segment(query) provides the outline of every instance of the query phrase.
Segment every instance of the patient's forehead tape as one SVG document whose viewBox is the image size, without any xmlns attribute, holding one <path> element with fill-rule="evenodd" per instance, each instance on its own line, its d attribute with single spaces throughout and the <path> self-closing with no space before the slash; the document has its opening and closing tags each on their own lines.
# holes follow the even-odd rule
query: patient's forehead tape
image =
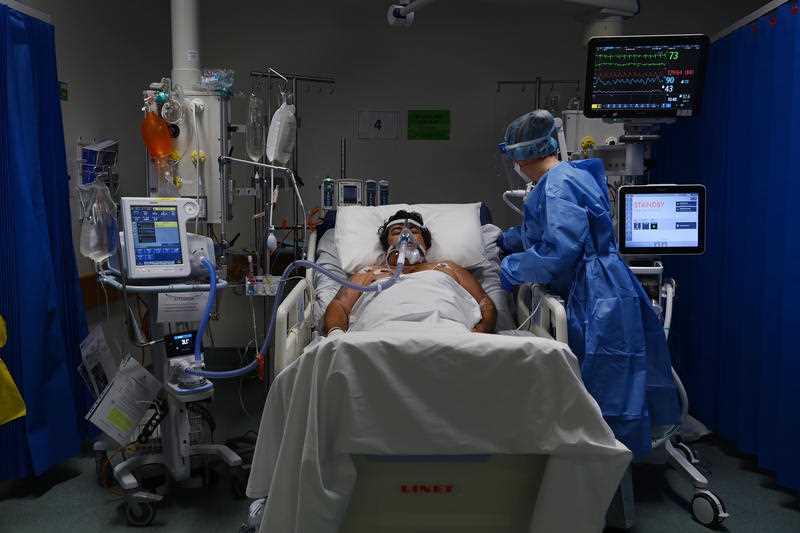
<svg viewBox="0 0 800 533">
<path fill-rule="evenodd" d="M 404 225 L 406 224 L 415 226 L 419 228 L 423 228 L 424 226 L 412 219 L 398 219 L 388 223 L 387 229 L 393 226 L 398 225 Z"/>
</svg>

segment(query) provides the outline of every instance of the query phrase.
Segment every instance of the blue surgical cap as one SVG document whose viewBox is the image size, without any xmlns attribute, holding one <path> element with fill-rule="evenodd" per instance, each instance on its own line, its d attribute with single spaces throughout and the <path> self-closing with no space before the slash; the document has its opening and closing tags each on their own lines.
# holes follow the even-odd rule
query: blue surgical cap
<svg viewBox="0 0 800 533">
<path fill-rule="evenodd" d="M 519 117 L 510 123 L 506 130 L 504 142 L 499 145 L 500 150 L 514 161 L 520 161 L 541 158 L 557 152 L 558 148 L 558 142 L 554 135 L 555 129 L 555 119 L 548 110 L 535 110 Z"/>
</svg>

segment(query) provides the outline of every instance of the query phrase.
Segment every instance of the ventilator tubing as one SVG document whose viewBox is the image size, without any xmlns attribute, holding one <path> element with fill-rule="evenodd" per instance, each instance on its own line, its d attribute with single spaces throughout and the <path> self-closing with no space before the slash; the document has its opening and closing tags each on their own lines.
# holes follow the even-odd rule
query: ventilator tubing
<svg viewBox="0 0 800 533">
<path fill-rule="evenodd" d="M 256 370 L 260 356 L 266 354 L 273 338 L 278 307 L 282 298 L 286 281 L 295 270 L 302 267 L 314 269 L 345 287 L 363 292 L 379 292 L 389 288 L 397 282 L 404 266 L 406 257 L 406 251 L 413 236 L 409 235 L 401 235 L 398 255 L 397 266 L 391 277 L 381 282 L 366 286 L 353 283 L 346 279 L 342 278 L 313 262 L 306 260 L 296 260 L 285 269 L 279 281 L 267 333 L 258 355 L 251 363 L 238 369 L 223 371 L 211 371 L 198 368 L 187 368 L 185 372 L 212 379 L 236 378 Z M 211 289 L 203 318 L 198 328 L 195 343 L 194 359 L 198 365 L 202 363 L 201 344 L 215 300 L 216 286 L 216 271 L 208 259 L 204 257 L 201 262 L 209 272 Z"/>
</svg>

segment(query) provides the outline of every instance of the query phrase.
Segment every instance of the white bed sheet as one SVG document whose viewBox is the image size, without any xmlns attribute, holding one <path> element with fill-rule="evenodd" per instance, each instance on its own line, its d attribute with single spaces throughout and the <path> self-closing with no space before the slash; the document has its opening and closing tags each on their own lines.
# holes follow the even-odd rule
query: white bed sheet
<svg viewBox="0 0 800 533">
<path fill-rule="evenodd" d="M 549 455 L 530 530 L 545 533 L 560 531 L 595 533 L 602 530 L 605 513 L 630 458 L 630 452 L 614 438 L 597 405 L 581 383 L 577 361 L 566 345 L 551 340 L 469 333 L 463 325 L 438 325 L 396 322 L 368 332 L 352 332 L 309 345 L 304 354 L 277 376 L 270 390 L 263 413 L 247 491 L 249 498 L 268 497 L 260 533 L 336 533 L 345 515 L 357 475 L 350 454 L 422 455 L 497 454 L 542 454 Z"/>
</svg>

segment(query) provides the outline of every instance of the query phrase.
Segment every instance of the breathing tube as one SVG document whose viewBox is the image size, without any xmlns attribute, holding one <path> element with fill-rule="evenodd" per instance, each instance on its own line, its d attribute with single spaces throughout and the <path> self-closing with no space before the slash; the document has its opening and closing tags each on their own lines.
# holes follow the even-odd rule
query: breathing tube
<svg viewBox="0 0 800 533">
<path fill-rule="evenodd" d="M 225 371 L 209 371 L 198 367 L 202 364 L 201 343 L 215 299 L 216 287 L 216 272 L 213 266 L 207 258 L 203 257 L 201 262 L 209 272 L 211 288 L 204 316 L 199 325 L 195 341 L 195 349 L 194 354 L 196 367 L 185 369 L 187 373 L 212 379 L 236 378 L 256 370 L 263 361 L 273 338 L 277 313 L 283 294 L 286 282 L 292 273 L 299 268 L 310 268 L 326 276 L 345 287 L 363 292 L 380 292 L 394 285 L 402 272 L 406 259 L 406 255 L 416 249 L 416 242 L 407 225 L 400 235 L 397 264 L 392 276 L 381 282 L 365 286 L 354 283 L 331 272 L 312 261 L 304 260 L 297 260 L 291 263 L 284 271 L 279 281 L 267 333 L 257 356 L 251 363 L 238 369 Z"/>
</svg>

